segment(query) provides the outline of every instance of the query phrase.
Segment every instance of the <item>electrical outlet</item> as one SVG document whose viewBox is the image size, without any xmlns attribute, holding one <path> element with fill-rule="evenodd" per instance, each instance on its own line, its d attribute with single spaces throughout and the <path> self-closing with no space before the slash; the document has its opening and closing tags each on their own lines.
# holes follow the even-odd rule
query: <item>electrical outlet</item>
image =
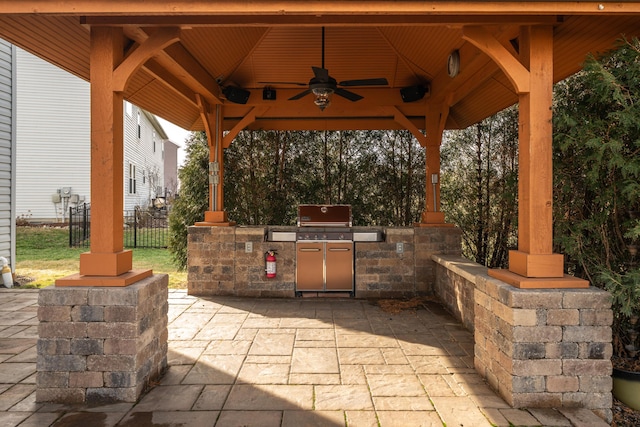
<svg viewBox="0 0 640 427">
<path fill-rule="evenodd" d="M 400 254 L 404 252 L 404 244 L 402 242 L 398 242 L 397 244 L 396 242 L 396 253 Z"/>
<path fill-rule="evenodd" d="M 253 243 L 251 242 L 245 242 L 245 251 L 246 253 L 250 253 L 253 252 Z"/>
</svg>

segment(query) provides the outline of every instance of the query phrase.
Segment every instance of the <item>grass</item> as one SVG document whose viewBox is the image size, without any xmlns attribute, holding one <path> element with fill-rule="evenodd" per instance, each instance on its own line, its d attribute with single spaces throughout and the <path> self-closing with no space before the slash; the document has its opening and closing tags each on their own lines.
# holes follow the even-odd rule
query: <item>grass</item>
<svg viewBox="0 0 640 427">
<path fill-rule="evenodd" d="M 79 255 L 89 250 L 85 248 L 68 248 L 69 233 L 67 228 L 43 227 L 17 227 L 16 238 L 16 281 L 23 288 L 39 288 L 51 285 L 57 279 L 79 272 Z M 137 269 L 151 269 L 156 273 L 165 273 L 169 275 L 169 288 L 186 288 L 187 280 L 187 272 L 178 272 L 167 249 L 157 249 L 137 248 L 133 250 L 133 266 Z"/>
</svg>

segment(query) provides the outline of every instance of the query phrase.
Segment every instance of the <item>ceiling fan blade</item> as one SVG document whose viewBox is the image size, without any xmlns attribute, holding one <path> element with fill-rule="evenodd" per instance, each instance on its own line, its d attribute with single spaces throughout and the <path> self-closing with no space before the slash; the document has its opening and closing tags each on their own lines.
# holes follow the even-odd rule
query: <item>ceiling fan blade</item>
<svg viewBox="0 0 640 427">
<path fill-rule="evenodd" d="M 340 88 L 335 89 L 335 94 L 343 97 L 353 102 L 363 99 L 363 97 L 362 96 L 350 91 Z"/>
<path fill-rule="evenodd" d="M 293 85 L 305 87 L 308 86 L 308 83 L 294 82 L 258 82 L 258 84 L 266 84 L 285 85 Z"/>
<path fill-rule="evenodd" d="M 338 84 L 341 86 L 381 86 L 388 85 L 388 82 L 386 78 L 375 78 L 371 79 L 363 79 L 351 80 L 343 81 Z"/>
<path fill-rule="evenodd" d="M 317 79 L 322 82 L 328 82 L 329 80 L 329 74 L 327 69 L 312 66 L 312 69 L 314 73 L 316 79 Z"/>
<path fill-rule="evenodd" d="M 299 93 L 298 94 L 291 97 L 287 100 L 295 100 L 300 99 L 307 95 L 311 93 L 311 91 L 312 90 L 308 89 L 304 91 Z"/>
</svg>

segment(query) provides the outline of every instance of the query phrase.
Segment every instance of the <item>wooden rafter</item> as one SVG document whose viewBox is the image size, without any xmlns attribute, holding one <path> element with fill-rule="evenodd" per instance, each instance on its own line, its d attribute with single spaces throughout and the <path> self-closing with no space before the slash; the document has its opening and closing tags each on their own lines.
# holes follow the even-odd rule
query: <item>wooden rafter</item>
<svg viewBox="0 0 640 427">
<path fill-rule="evenodd" d="M 222 104 L 221 90 L 217 82 L 187 50 L 181 44 L 177 43 L 167 47 L 157 55 L 155 59 L 158 64 L 168 71 L 168 73 L 174 76 L 193 92 L 202 94 L 209 103 L 216 104 Z M 148 37 L 142 29 L 135 27 L 124 27 L 125 35 L 141 45 L 146 41 Z M 156 70 L 156 77 L 160 74 Z"/>
</svg>

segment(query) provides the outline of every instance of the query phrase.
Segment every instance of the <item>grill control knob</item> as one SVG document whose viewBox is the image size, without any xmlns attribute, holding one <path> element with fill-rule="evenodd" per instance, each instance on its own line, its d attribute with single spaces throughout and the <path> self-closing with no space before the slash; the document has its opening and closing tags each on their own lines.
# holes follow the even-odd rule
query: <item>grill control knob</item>
<svg viewBox="0 0 640 427">
<path fill-rule="evenodd" d="M 345 236 L 344 238 L 344 234 L 340 234 L 339 237 L 340 240 L 344 240 Z"/>
</svg>

